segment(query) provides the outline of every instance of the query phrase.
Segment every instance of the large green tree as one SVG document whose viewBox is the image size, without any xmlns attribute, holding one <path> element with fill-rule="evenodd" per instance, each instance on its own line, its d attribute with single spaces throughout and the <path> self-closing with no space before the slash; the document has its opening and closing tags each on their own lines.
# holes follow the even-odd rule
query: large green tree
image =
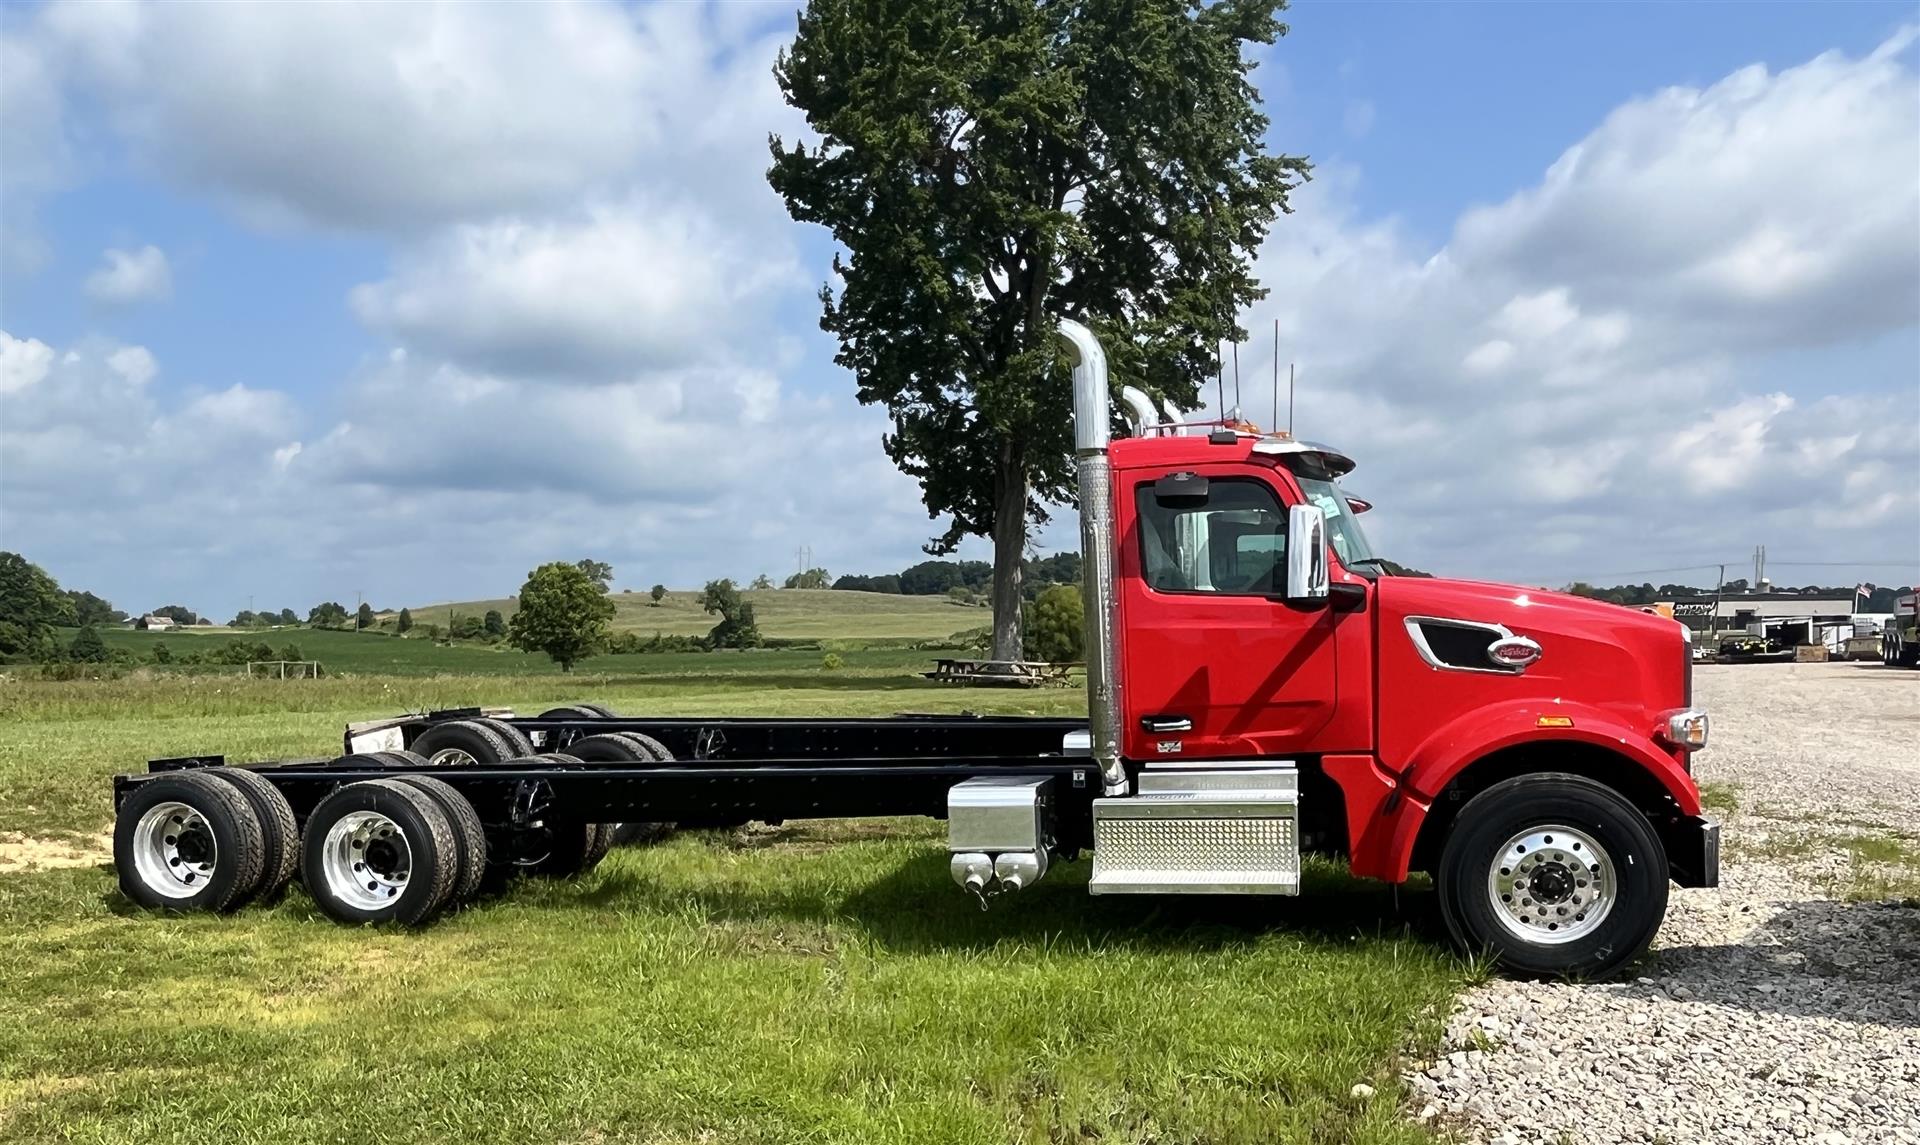
<svg viewBox="0 0 1920 1145">
<path fill-rule="evenodd" d="M 1234 315 L 1264 293 L 1252 275 L 1250 255 L 1309 168 L 1304 159 L 1265 152 L 1266 127 L 1244 49 L 1284 35 L 1283 0 L 1151 0 L 1081 5 L 1033 0 L 810 0 L 775 75 L 787 100 L 805 113 L 819 143 L 772 141 L 770 181 L 797 220 L 825 225 L 843 249 L 822 292 L 824 328 L 839 337 L 838 363 L 854 372 L 861 402 L 886 406 L 895 426 L 884 445 L 894 462 L 921 482 L 928 511 L 949 524 L 927 549 L 950 553 L 968 534 L 993 538 L 994 656 L 1020 657 L 1021 567 L 1029 527 L 1071 496 L 1070 387 L 1054 334 L 1061 316 L 1091 324 L 1103 339 L 1116 385 L 1128 381 L 1189 408 L 1216 367 L 1221 341 L 1241 337 Z"/>
<path fill-rule="evenodd" d="M 722 617 L 709 634 L 709 643 L 714 649 L 759 647 L 762 639 L 758 629 L 753 605 L 745 601 L 731 579 L 722 579 L 708 582 L 697 599 L 704 612 Z"/>
<path fill-rule="evenodd" d="M 605 582 L 584 566 L 588 563 L 550 562 L 533 570 L 519 592 L 518 608 L 507 625 L 508 642 L 525 651 L 545 653 L 565 670 L 604 647 L 615 610 Z"/>
<path fill-rule="evenodd" d="M 45 659 L 54 653 L 53 626 L 71 622 L 72 610 L 71 601 L 63 595 L 56 581 L 43 570 L 17 553 L 0 552 L 0 656 Z"/>
<path fill-rule="evenodd" d="M 65 590 L 63 594 L 70 603 L 72 623 L 80 627 L 120 623 L 126 619 L 126 613 L 114 608 L 111 603 L 91 592 L 80 590 Z"/>
</svg>

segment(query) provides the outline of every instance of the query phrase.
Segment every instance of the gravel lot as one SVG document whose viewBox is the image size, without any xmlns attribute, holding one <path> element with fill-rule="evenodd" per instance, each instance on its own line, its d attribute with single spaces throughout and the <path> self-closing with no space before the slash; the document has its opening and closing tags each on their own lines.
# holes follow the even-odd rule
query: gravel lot
<svg viewBox="0 0 1920 1145">
<path fill-rule="evenodd" d="M 1717 800 L 1737 799 L 1739 809 L 1715 811 L 1724 819 L 1722 887 L 1712 890 L 1675 890 L 1666 924 L 1638 974 L 1607 984 L 1495 981 L 1469 992 L 1450 1021 L 1443 1056 L 1409 1072 L 1416 1115 L 1471 1141 L 1499 1143 L 1722 1142 L 1920 1142 L 1920 887 L 1920 672 L 1847 663 L 1699 667 L 1695 697 L 1714 717 L 1711 747 L 1696 758 L 1696 772 Z"/>
</svg>

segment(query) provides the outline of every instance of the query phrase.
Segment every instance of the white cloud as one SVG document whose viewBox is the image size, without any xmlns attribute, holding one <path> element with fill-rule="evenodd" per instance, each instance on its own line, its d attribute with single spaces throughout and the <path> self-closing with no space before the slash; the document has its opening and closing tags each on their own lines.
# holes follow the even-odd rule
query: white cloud
<svg viewBox="0 0 1920 1145">
<path fill-rule="evenodd" d="M 1554 283 L 1579 281 L 1584 306 L 1637 307 L 1720 334 L 1734 325 L 1773 344 L 1835 341 L 1911 322 L 1920 304 L 1914 252 L 1920 248 L 1919 102 L 1913 72 L 1900 58 L 1916 36 L 1907 28 L 1862 60 L 1831 51 L 1774 75 L 1756 64 L 1703 89 L 1677 87 L 1625 103 L 1555 163 L 1538 186 L 1462 218 L 1449 250 L 1456 262 L 1483 270 L 1517 269 Z"/>
<path fill-rule="evenodd" d="M 414 347 L 452 358 L 470 367 L 510 373 L 621 376 L 631 371 L 712 356 L 714 332 L 749 325 L 748 304 L 758 304 L 771 289 L 804 282 L 789 256 L 743 241 L 697 211 L 636 199 L 618 206 L 593 208 L 574 219 L 534 223 L 511 220 L 457 227 L 402 256 L 393 278 L 354 288 L 350 304 L 362 321 Z"/>
<path fill-rule="evenodd" d="M 88 297 L 98 302 L 118 305 L 165 299 L 170 296 L 172 288 L 171 270 L 165 253 L 150 243 L 135 250 L 108 249 L 102 254 L 106 264 L 87 277 L 85 288 Z"/>
<path fill-rule="evenodd" d="M 0 395 L 16 393 L 41 382 L 47 375 L 52 365 L 53 351 L 49 345 L 32 338 L 20 339 L 0 330 Z"/>
<path fill-rule="evenodd" d="M 773 40 L 757 44 L 738 13 L 722 19 L 695 5 L 652 5 L 635 10 L 598 0 L 495 6 L 484 11 L 451 2 L 392 5 L 212 5 L 73 2 L 54 3 L 39 17 L 33 41 L 39 56 L 102 102 L 110 120 L 142 163 L 184 183 L 227 197 L 258 218 L 380 229 L 574 202 L 584 189 L 613 185 L 661 169 L 730 203 L 741 197 L 730 185 L 763 163 L 764 132 L 784 117 L 768 71 Z"/>
<path fill-rule="evenodd" d="M 393 604 L 497 592 L 556 555 L 612 560 L 626 583 L 697 584 L 710 577 L 777 571 L 795 544 L 806 543 L 831 568 L 862 570 L 897 566 L 930 532 L 911 480 L 896 471 L 877 447 L 886 422 L 879 414 L 798 395 L 764 368 L 735 361 L 654 371 L 625 381 L 571 384 L 477 374 L 415 355 L 383 355 L 348 380 L 341 397 L 353 420 L 322 427 L 282 392 L 244 385 L 209 391 L 159 392 L 128 364 L 153 361 L 142 347 L 87 343 L 62 350 L 31 339 L 0 342 L 0 363 L 29 365 L 36 376 L 7 398 L 0 420 L 0 510 L 10 546 L 31 552 L 58 576 L 136 608 L 179 597 L 194 608 L 232 611 L 251 594 L 301 608 L 360 587 Z M 139 552 L 139 562 L 103 559 L 102 554 Z"/>
<path fill-rule="evenodd" d="M 0 336 L 0 515 L 14 544 L 97 592 L 137 584 L 143 608 L 177 595 L 194 607 L 237 608 L 246 592 L 294 606 L 368 587 L 384 604 L 498 591 L 554 555 L 596 555 L 643 585 L 770 571 L 800 542 L 836 571 L 897 568 L 932 531 L 914 487 L 877 448 L 885 417 L 853 405 L 844 375 L 820 402 L 795 387 L 796 363 L 824 372 L 815 341 L 766 321 L 805 297 L 790 225 L 763 180 L 765 132 L 795 130 L 766 73 L 774 41 L 750 6 L 572 4 L 476 9 L 464 6 L 232 8 L 58 4 L 34 19 L 40 154 L 72 161 L 57 85 L 81 89 L 142 164 L 266 220 L 378 230 L 398 238 L 389 272 L 349 296 L 358 320 L 392 340 L 340 385 L 325 416 L 260 383 L 200 387 L 138 346 Z M 1913 72 L 1885 49 L 1864 60 L 1829 55 L 1776 75 L 1748 69 L 1707 88 L 1663 91 L 1621 106 L 1527 190 L 1464 216 L 1443 250 L 1420 250 L 1391 222 L 1354 217 L 1338 169 L 1323 168 L 1260 255 L 1261 276 L 1276 292 L 1245 323 L 1265 331 L 1277 316 L 1301 373 L 1300 430 L 1351 447 L 1387 553 L 1439 571 L 1511 576 L 1668 563 L 1647 554 L 1722 556 L 1786 537 L 1839 557 L 1883 556 L 1920 532 L 1915 380 L 1920 129 Z"/>
<path fill-rule="evenodd" d="M 151 352 L 143 346 L 125 346 L 106 354 L 105 361 L 109 368 L 134 387 L 143 386 L 154 377 L 158 370 L 157 362 Z"/>
<path fill-rule="evenodd" d="M 1920 83 L 1898 57 L 1908 33 L 1864 59 L 1830 53 L 1777 74 L 1747 68 L 1705 89 L 1671 89 L 1623 105 L 1556 162 L 1538 185 L 1466 214 L 1443 250 L 1423 253 L 1393 226 L 1352 217 L 1343 171 L 1328 171 L 1296 197 L 1297 214 L 1277 224 L 1258 264 L 1274 295 L 1242 320 L 1256 332 L 1281 319 L 1287 356 L 1302 363 L 1299 429 L 1349 446 L 1362 464 L 1349 483 L 1379 505 L 1368 519 L 1389 554 L 1437 571 L 1505 576 L 1593 573 L 1733 555 L 1766 541 L 1812 560 L 1920 557 L 1920 206 Z"/>
</svg>

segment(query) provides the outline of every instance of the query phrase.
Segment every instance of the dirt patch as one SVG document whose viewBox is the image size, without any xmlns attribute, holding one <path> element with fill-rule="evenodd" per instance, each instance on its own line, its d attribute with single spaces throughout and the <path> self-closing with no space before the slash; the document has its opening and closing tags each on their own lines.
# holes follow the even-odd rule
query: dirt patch
<svg viewBox="0 0 1920 1145">
<path fill-rule="evenodd" d="M 54 839 L 33 837 L 20 832 L 0 832 L 0 874 L 17 872 L 93 866 L 110 861 L 111 839 L 105 834 Z"/>
</svg>

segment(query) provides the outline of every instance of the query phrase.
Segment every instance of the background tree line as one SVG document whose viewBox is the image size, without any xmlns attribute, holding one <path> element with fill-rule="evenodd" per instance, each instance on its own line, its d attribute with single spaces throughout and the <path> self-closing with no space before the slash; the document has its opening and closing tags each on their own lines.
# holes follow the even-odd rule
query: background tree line
<svg viewBox="0 0 1920 1145">
<path fill-rule="evenodd" d="M 911 566 L 898 573 L 873 576 L 844 575 L 832 581 L 832 589 L 907 595 L 950 595 L 956 587 L 984 597 L 990 592 L 993 579 L 993 565 L 984 561 L 926 560 Z M 1041 558 L 1028 558 L 1022 562 L 1022 597 L 1031 602 L 1052 585 L 1074 585 L 1080 582 L 1082 561 L 1078 552 L 1064 552 Z"/>
<path fill-rule="evenodd" d="M 1717 588 L 1668 583 L 1657 586 L 1650 583 L 1601 587 L 1575 581 L 1563 590 L 1571 594 L 1631 606 L 1638 606 L 1684 598 L 1713 597 Z M 1892 613 L 1895 597 L 1915 591 L 1912 587 L 1867 586 L 1871 591 L 1856 595 L 1856 586 L 1826 586 L 1809 585 L 1798 587 L 1774 586 L 1767 591 L 1807 596 L 1845 599 L 1856 598 L 1855 610 L 1870 613 Z M 1751 584 L 1745 577 L 1724 582 L 1717 590 L 1723 597 L 1734 597 L 1751 592 Z"/>
</svg>

